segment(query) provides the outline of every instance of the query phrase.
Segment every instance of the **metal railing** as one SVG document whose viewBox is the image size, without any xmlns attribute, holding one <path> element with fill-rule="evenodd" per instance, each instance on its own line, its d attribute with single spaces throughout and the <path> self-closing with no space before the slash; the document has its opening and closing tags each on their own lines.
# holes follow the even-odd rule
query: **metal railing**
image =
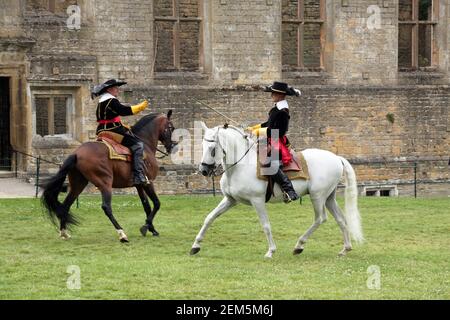
<svg viewBox="0 0 450 320">
<path fill-rule="evenodd" d="M 354 168 L 359 165 L 371 166 L 376 165 L 381 165 L 385 167 L 392 165 L 392 169 L 401 169 L 405 168 L 408 169 L 412 169 L 414 192 L 414 197 L 417 198 L 418 192 L 417 188 L 419 183 L 434 182 L 429 180 L 418 179 L 418 173 L 419 165 L 421 164 L 440 163 L 438 162 L 446 163 L 450 168 L 450 156 L 448 159 L 443 157 L 436 157 L 438 158 L 416 159 L 387 160 L 381 159 L 370 160 L 348 159 Z M 450 180 L 444 180 L 439 182 L 450 183 Z M 400 184 L 405 184 L 404 182 Z"/>
<path fill-rule="evenodd" d="M 413 184 L 414 188 L 414 197 L 418 197 L 418 185 L 421 183 L 426 183 L 437 182 L 435 181 L 418 179 L 418 171 L 421 164 L 434 163 L 440 162 L 445 163 L 450 167 L 450 158 L 438 157 L 439 158 L 417 159 L 387 160 L 383 159 L 348 159 L 354 168 L 361 165 L 370 166 L 380 165 L 387 167 L 393 164 L 393 169 L 398 169 L 407 168 L 412 169 L 412 176 L 411 182 L 401 182 L 400 184 Z M 14 149 L 12 152 L 14 156 L 13 159 L 0 159 L 0 168 L 6 168 L 6 166 L 2 167 L 2 163 L 9 163 L 12 165 L 7 168 L 9 169 L 14 168 L 14 174 L 17 179 L 18 175 L 18 154 L 35 159 L 36 161 L 36 184 L 35 182 L 36 190 L 36 197 L 38 197 L 39 189 L 39 184 L 41 177 L 41 163 L 46 163 L 57 166 L 60 168 L 62 164 L 44 159 L 40 156 L 31 155 Z M 217 192 L 221 192 L 216 187 L 215 177 L 212 177 L 212 190 L 209 190 L 215 196 Z M 446 179 L 438 182 L 446 183 L 450 183 L 450 180 Z M 366 184 L 361 184 L 358 186 L 371 186 Z M 79 206 L 77 198 L 77 208 Z M 382 184 L 381 182 L 376 184 L 378 185 Z M 64 188 L 68 188 L 66 184 Z M 398 181 L 394 184 L 399 184 Z M 385 183 L 392 183 L 388 181 Z M 208 190 L 203 190 L 207 192 Z"/>
<path fill-rule="evenodd" d="M 40 156 L 36 156 L 20 151 L 12 149 L 12 153 L 13 157 L 8 159 L 2 159 L 2 162 L 6 163 L 10 163 L 10 166 L 6 167 L 7 166 L 0 166 L 0 168 L 9 169 L 14 168 L 14 176 L 17 180 L 18 176 L 18 169 L 19 165 L 18 156 L 19 154 L 25 157 L 31 158 L 36 160 L 35 183 L 35 198 L 38 198 L 41 178 L 41 164 L 44 163 L 57 166 L 60 169 L 62 165 L 61 163 L 58 163 L 44 159 Z M 61 191 L 66 192 L 67 190 L 67 184 L 64 184 L 63 190 Z M 77 208 L 79 208 L 79 200 L 77 197 Z"/>
<path fill-rule="evenodd" d="M 348 159 L 348 160 L 354 168 L 360 165 L 372 166 L 375 165 L 382 165 L 386 167 L 389 165 L 393 165 L 392 168 L 395 169 L 407 168 L 412 169 L 412 182 L 414 189 L 414 197 L 417 198 L 418 194 L 418 184 L 423 183 L 434 182 L 429 180 L 418 179 L 418 170 L 421 164 L 433 163 L 442 162 L 446 162 L 450 168 L 450 157 L 448 158 L 441 157 L 437 159 L 417 159 L 395 160 L 373 159 L 375 160 Z M 212 189 L 207 190 L 215 196 L 217 192 L 216 185 L 215 177 L 212 175 Z M 442 182 L 450 184 L 450 180 L 444 180 L 439 182 Z M 373 186 L 386 184 L 381 182 Z M 369 186 L 364 184 L 360 184 L 357 186 Z M 339 187 L 344 187 L 344 185 L 340 183 Z M 403 182 L 402 184 L 411 184 Z M 398 182 L 393 184 L 399 184 Z M 438 182 L 434 181 L 435 183 L 439 183 Z M 396 177 L 392 177 L 393 179 Z"/>
<path fill-rule="evenodd" d="M 36 160 L 36 179 L 35 183 L 36 191 L 35 197 L 37 198 L 39 193 L 39 184 L 41 176 L 41 162 L 46 163 L 57 166 L 59 167 L 60 169 L 62 164 L 47 160 L 44 159 L 40 156 L 36 156 L 23 152 L 17 150 L 13 150 L 14 157 L 15 161 L 14 170 L 15 168 L 15 177 L 18 178 L 18 156 L 16 155 L 20 154 L 26 157 L 28 157 Z"/>
</svg>

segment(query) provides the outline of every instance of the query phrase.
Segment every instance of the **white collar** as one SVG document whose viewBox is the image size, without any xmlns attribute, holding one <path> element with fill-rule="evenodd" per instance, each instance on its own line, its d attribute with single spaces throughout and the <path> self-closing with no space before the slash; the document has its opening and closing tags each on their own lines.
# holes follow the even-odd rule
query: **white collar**
<svg viewBox="0 0 450 320">
<path fill-rule="evenodd" d="M 113 98 L 114 99 L 116 99 L 116 97 L 115 97 L 109 93 L 105 93 L 101 95 L 99 102 L 100 103 Z"/>
<path fill-rule="evenodd" d="M 276 103 L 276 108 L 277 106 L 278 110 L 287 109 L 289 109 L 289 106 L 287 101 L 285 100 L 281 100 L 283 101 L 280 101 Z"/>
</svg>

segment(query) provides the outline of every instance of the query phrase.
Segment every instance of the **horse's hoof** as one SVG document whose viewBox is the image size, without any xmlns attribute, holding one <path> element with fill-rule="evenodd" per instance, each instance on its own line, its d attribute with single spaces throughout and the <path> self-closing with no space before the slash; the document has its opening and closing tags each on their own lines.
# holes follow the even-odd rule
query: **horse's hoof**
<svg viewBox="0 0 450 320">
<path fill-rule="evenodd" d="M 347 248 L 343 249 L 340 253 L 339 251 L 338 257 L 345 257 L 347 254 L 349 252 L 353 249 L 351 248 Z"/>
<path fill-rule="evenodd" d="M 153 232 L 152 230 L 152 234 L 154 237 L 158 237 L 160 235 L 155 229 Z"/>
<path fill-rule="evenodd" d="M 200 250 L 199 246 L 198 248 L 192 248 L 190 252 L 190 255 L 196 255 Z"/>
<path fill-rule="evenodd" d="M 148 231 L 148 227 L 145 225 L 140 228 L 141 235 L 145 237 Z"/>
<path fill-rule="evenodd" d="M 129 240 L 126 238 L 121 238 L 120 241 L 122 243 L 129 243 Z"/>
<path fill-rule="evenodd" d="M 295 250 L 294 248 L 293 255 L 297 255 L 301 254 L 304 250 L 304 248 L 296 248 Z"/>
<path fill-rule="evenodd" d="M 60 231 L 60 238 L 63 240 L 69 240 L 71 237 L 69 233 L 68 234 L 67 230 L 64 229 Z"/>
<path fill-rule="evenodd" d="M 338 257 L 345 257 L 349 251 L 345 250 L 341 250 L 343 251 L 339 252 Z"/>
</svg>

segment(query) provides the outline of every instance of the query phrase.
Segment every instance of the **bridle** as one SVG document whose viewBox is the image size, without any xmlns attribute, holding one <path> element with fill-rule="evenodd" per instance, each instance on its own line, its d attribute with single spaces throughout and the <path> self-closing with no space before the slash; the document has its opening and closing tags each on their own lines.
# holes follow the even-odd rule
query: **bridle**
<svg viewBox="0 0 450 320">
<path fill-rule="evenodd" d="M 169 152 L 178 144 L 172 141 L 171 140 L 171 134 L 175 129 L 175 128 L 170 120 L 169 120 L 164 130 L 158 139 L 162 141 L 170 140 L 170 146 L 166 146 L 164 143 L 165 148 L 170 150 Z M 156 151 L 157 151 L 163 155 L 163 156 L 159 157 L 155 157 L 158 159 L 162 159 L 171 155 L 167 152 L 163 151 L 156 147 Z M 137 137 L 142 140 L 144 140 L 131 130 L 130 131 L 133 136 Z"/>
<path fill-rule="evenodd" d="M 161 135 L 159 140 L 162 141 L 170 140 L 170 144 L 169 146 L 165 145 L 166 149 L 167 150 L 168 148 L 170 153 L 171 151 L 176 145 L 177 144 L 172 141 L 171 140 L 171 135 L 175 128 L 170 120 L 169 120 L 164 130 Z M 164 155 L 161 157 L 157 157 L 158 159 L 162 159 L 165 157 L 169 156 L 169 153 L 163 151 L 158 148 L 156 148 L 156 152 L 157 151 Z"/>
<path fill-rule="evenodd" d="M 254 140 L 252 144 L 240 159 L 235 162 L 230 166 L 224 170 L 219 174 L 217 174 L 216 170 L 217 168 L 215 162 L 212 164 L 208 164 L 203 162 L 200 164 L 207 167 L 212 170 L 211 171 L 213 176 L 218 176 L 222 175 L 242 161 L 247 155 L 253 147 L 255 144 Z M 221 143 L 220 144 L 219 133 L 220 129 L 224 129 L 225 130 L 229 128 L 233 129 L 241 134 L 244 139 L 248 142 L 248 136 L 242 133 L 239 129 L 232 126 L 227 125 L 222 128 L 223 127 L 218 127 L 218 129 L 215 135 L 215 139 L 214 140 L 208 139 L 203 139 L 204 141 L 218 144 L 223 153 L 223 157 L 226 157 L 226 152 Z"/>
</svg>

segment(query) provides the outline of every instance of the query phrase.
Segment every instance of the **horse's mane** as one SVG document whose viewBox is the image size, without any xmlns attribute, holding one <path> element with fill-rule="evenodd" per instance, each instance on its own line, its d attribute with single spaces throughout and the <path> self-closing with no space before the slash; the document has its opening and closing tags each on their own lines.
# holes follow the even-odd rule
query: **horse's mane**
<svg viewBox="0 0 450 320">
<path fill-rule="evenodd" d="M 140 131 L 151 122 L 155 120 L 157 117 L 163 115 L 159 113 L 153 113 L 145 116 L 138 120 L 138 122 L 133 126 L 132 127 L 132 131 L 137 133 L 138 132 Z"/>
<path fill-rule="evenodd" d="M 244 132 L 243 128 L 238 127 L 231 125 L 226 125 L 226 128 L 225 128 L 222 126 L 218 126 L 217 128 L 221 127 L 221 128 L 228 129 L 232 129 L 236 131 L 242 135 L 246 140 L 252 140 L 249 136 L 249 135 Z"/>
</svg>

